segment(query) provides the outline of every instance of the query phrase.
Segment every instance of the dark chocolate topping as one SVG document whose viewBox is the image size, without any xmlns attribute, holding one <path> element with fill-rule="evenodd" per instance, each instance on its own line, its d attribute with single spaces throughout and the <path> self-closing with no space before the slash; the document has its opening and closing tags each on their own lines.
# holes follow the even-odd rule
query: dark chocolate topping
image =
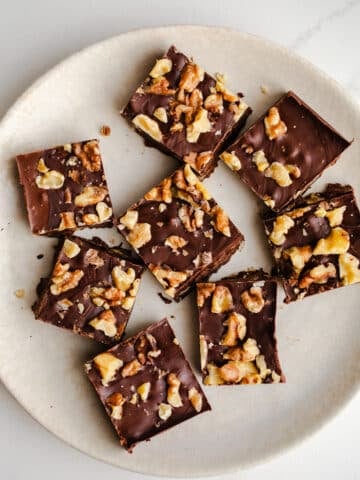
<svg viewBox="0 0 360 480">
<path fill-rule="evenodd" d="M 284 235 L 284 241 L 279 245 L 272 243 L 272 233 L 275 227 L 278 216 L 267 212 L 264 219 L 265 230 L 269 238 L 269 243 L 275 254 L 276 263 L 278 274 L 283 280 L 284 287 L 287 295 L 285 300 L 287 303 L 310 295 L 339 287 L 360 280 L 360 271 L 356 274 L 360 257 L 360 213 L 351 187 L 337 184 L 330 184 L 323 193 L 312 194 L 297 201 L 294 209 L 283 213 L 293 220 L 293 224 Z M 341 236 L 348 236 L 348 249 L 338 244 L 342 238 L 334 239 L 328 253 L 319 254 L 316 247 L 321 239 L 325 239 L 333 235 L 334 229 L 342 231 Z M 303 256 L 303 264 L 301 268 L 295 268 L 291 259 L 290 252 L 295 248 L 301 248 L 306 249 L 298 253 Z M 330 219 L 335 209 L 342 209 L 337 221 L 333 219 L 331 226 Z M 329 275 L 317 267 L 322 265 L 327 269 Z M 346 272 L 348 268 L 352 271 L 350 278 Z M 349 253 L 353 258 L 349 257 Z"/>
<path fill-rule="evenodd" d="M 273 210 L 278 211 L 283 209 L 299 195 L 309 187 L 327 167 L 334 163 L 339 156 L 350 144 L 310 107 L 292 92 L 288 92 L 274 105 L 278 110 L 281 120 L 286 126 L 287 132 L 271 140 L 266 133 L 264 119 L 267 113 L 260 118 L 228 148 L 228 152 L 234 152 L 241 162 L 241 169 L 237 172 L 241 179 L 262 199 L 272 199 L 274 203 Z M 295 165 L 301 170 L 299 178 L 291 177 L 292 183 L 288 186 L 281 186 L 272 178 L 266 177 L 263 172 L 259 171 L 253 160 L 253 153 L 263 151 L 269 164 L 276 162 L 286 165 Z"/>
<path fill-rule="evenodd" d="M 49 149 L 21 155 L 16 158 L 20 177 L 20 183 L 23 185 L 30 225 L 33 233 L 51 235 L 60 233 L 62 234 L 71 232 L 78 228 L 91 227 L 100 227 L 113 226 L 113 216 L 110 210 L 106 218 L 102 218 L 97 207 L 98 203 L 103 203 L 108 207 L 112 207 L 102 164 L 97 140 L 88 141 L 60 146 Z M 45 171 L 39 171 L 39 163 L 41 159 L 48 172 L 54 171 L 63 176 L 63 184 L 58 188 L 39 188 L 36 180 L 47 175 Z M 86 187 L 96 187 L 98 196 L 88 200 L 88 204 L 83 206 L 76 205 L 75 198 L 82 193 Z"/>
<path fill-rule="evenodd" d="M 155 109 L 161 108 L 165 109 L 168 120 L 164 122 L 157 122 L 163 137 L 161 142 L 150 142 L 155 146 L 178 159 L 188 161 L 185 157 L 191 153 L 194 154 L 204 152 L 212 153 L 212 158 L 209 163 L 198 168 L 193 164 L 192 166 L 197 169 L 201 177 L 208 176 L 216 166 L 217 161 L 216 156 L 232 132 L 245 124 L 246 119 L 251 112 L 250 108 L 245 108 L 239 118 L 235 117 L 233 109 L 239 107 L 241 102 L 240 97 L 231 101 L 223 100 L 223 107 L 218 111 L 208 110 L 208 118 L 211 123 L 211 131 L 202 133 L 195 143 L 187 141 L 187 130 L 182 118 L 176 118 L 175 108 L 179 103 L 179 96 L 181 80 L 187 66 L 192 62 L 183 54 L 177 51 L 175 47 L 171 47 L 163 57 L 172 61 L 172 70 L 163 76 L 168 83 L 167 89 L 172 93 L 152 93 L 149 89 L 154 81 L 149 76 L 133 95 L 122 113 L 124 117 L 131 121 L 139 114 L 144 114 L 156 121 Z M 212 93 L 216 92 L 216 79 L 205 73 L 202 81 L 195 86 L 200 93 L 203 101 Z M 174 124 L 180 122 L 184 126 L 180 131 L 173 131 Z M 185 100 L 183 104 L 189 106 L 189 101 Z M 140 134 L 147 136 L 143 131 L 139 130 Z M 193 110 L 195 115 L 198 106 Z"/>
<path fill-rule="evenodd" d="M 73 236 L 60 242 L 56 256 L 54 269 L 50 277 L 42 281 L 38 291 L 39 297 L 33 308 L 37 319 L 67 329 L 109 345 L 121 339 L 132 308 L 124 308 L 125 300 L 130 294 L 131 287 L 130 285 L 127 292 L 119 292 L 113 276 L 113 268 L 118 266 L 123 272 L 133 273 L 132 286 L 135 280 L 140 278 L 143 271 L 143 267 L 119 256 L 103 244 L 100 247 L 97 241 L 87 241 Z M 66 248 L 70 243 L 73 248 L 75 243 L 76 255 L 68 257 Z M 53 291 L 54 278 L 60 279 L 59 288 L 63 287 L 63 291 Z M 88 323 L 97 318 L 105 320 L 96 328 Z M 107 335 L 103 328 L 110 322 L 110 329 Z M 96 296 L 92 294 L 94 288 L 101 289 Z M 64 276 L 55 274 L 62 270 L 64 268 Z M 133 303 L 134 297 L 126 302 Z"/>
<path fill-rule="evenodd" d="M 200 334 L 207 343 L 207 355 L 203 372 L 204 380 L 207 384 L 208 363 L 220 368 L 229 362 L 225 355 L 235 347 L 241 348 L 248 339 L 255 340 L 260 351 L 259 355 L 263 355 L 268 369 L 281 376 L 281 381 L 286 381 L 282 373 L 278 357 L 275 332 L 276 296 L 277 287 L 275 279 L 260 269 L 257 271 L 242 272 L 232 277 L 215 282 L 201 283 L 197 284 L 198 296 L 198 305 L 200 328 Z M 246 318 L 246 335 L 232 347 L 221 343 L 229 327 L 228 321 L 230 316 L 234 311 Z M 261 289 L 261 294 L 264 304 L 260 311 L 255 313 L 248 310 L 242 298 L 242 293 L 251 291 L 254 286 Z M 218 287 L 227 289 L 231 296 L 232 305 L 222 313 L 213 313 L 213 295 Z M 271 371 L 262 379 L 262 383 L 272 383 Z M 199 302 L 203 289 L 208 289 L 210 293 Z M 222 379 L 224 384 L 231 383 L 238 383 Z"/>
<path fill-rule="evenodd" d="M 124 446 L 130 450 L 140 441 L 147 440 L 151 437 L 197 414 L 211 409 L 208 402 L 180 347 L 170 326 L 166 320 L 162 320 L 108 351 L 112 355 L 121 360 L 125 368 L 128 363 L 134 361 L 141 366 L 135 374 L 128 376 L 123 376 L 123 368 L 119 368 L 108 385 L 104 386 L 102 377 L 96 365 L 96 357 L 92 362 L 88 362 L 86 366 L 89 378 L 101 400 Z M 168 394 L 169 382 L 169 374 L 175 375 L 176 379 L 180 382 L 178 389 L 182 405 L 170 407 Z M 121 418 L 111 417 L 112 409 L 108 398 L 119 392 L 124 400 Z M 166 404 L 171 410 L 170 416 L 166 419 L 161 419 L 159 415 L 159 404 Z M 150 388 L 146 399 L 142 399 L 137 390 L 141 385 L 149 383 Z M 197 411 L 189 398 L 189 393 L 195 389 L 200 400 Z"/>
</svg>

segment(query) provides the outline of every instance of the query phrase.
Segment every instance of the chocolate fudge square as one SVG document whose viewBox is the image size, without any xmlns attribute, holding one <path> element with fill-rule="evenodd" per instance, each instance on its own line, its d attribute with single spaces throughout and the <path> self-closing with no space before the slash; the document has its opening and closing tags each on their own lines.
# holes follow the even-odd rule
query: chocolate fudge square
<svg viewBox="0 0 360 480">
<path fill-rule="evenodd" d="M 91 140 L 61 146 L 17 156 L 16 160 L 20 177 L 20 182 L 23 187 L 31 230 L 34 234 L 48 235 L 69 234 L 79 228 L 92 227 L 109 227 L 113 225 L 113 213 L 99 148 L 98 140 Z"/>
<path fill-rule="evenodd" d="M 285 302 L 288 303 L 307 296 L 355 283 L 360 282 L 360 214 L 351 186 L 344 186 L 337 184 L 329 184 L 325 191 L 319 194 L 312 194 L 298 201 L 294 208 L 279 215 L 268 213 L 264 219 L 265 229 L 274 257 L 278 274 L 282 280 L 286 295 Z"/>
<path fill-rule="evenodd" d="M 240 95 L 231 93 L 225 86 L 223 76 L 218 75 L 216 79 L 209 75 L 198 65 L 182 53 L 171 47 L 163 57 L 156 62 L 146 79 L 131 97 L 129 102 L 122 113 L 125 118 L 131 122 L 138 132 L 159 149 L 181 161 L 188 163 L 196 170 L 200 177 L 206 177 L 213 171 L 217 163 L 217 154 L 231 134 L 238 131 L 245 123 L 252 110 L 241 99 Z"/>
<path fill-rule="evenodd" d="M 244 238 L 221 207 L 216 202 L 187 164 L 185 167 L 176 171 L 151 190 L 138 202 L 131 206 L 119 220 L 118 228 L 160 283 L 165 288 L 165 293 L 177 301 L 186 294 L 194 282 L 207 277 L 230 259 L 231 255 L 236 251 L 243 242 Z"/>
<path fill-rule="evenodd" d="M 85 365 L 87 374 L 120 438 L 120 443 L 130 452 L 136 444 L 151 437 L 200 413 L 211 409 L 203 392 L 167 320 L 163 320 L 153 324 L 133 337 L 103 353 L 98 355 Z"/>
<path fill-rule="evenodd" d="M 237 276 L 226 278 L 217 282 L 197 283 L 197 303 L 199 318 L 201 369 L 203 374 L 203 384 L 208 385 L 251 384 L 284 382 L 285 378 L 282 373 L 278 357 L 275 329 L 276 299 L 277 285 L 275 279 L 259 269 L 258 271 L 240 272 Z"/>
<path fill-rule="evenodd" d="M 319 177 L 326 168 L 335 163 L 340 154 L 351 144 L 344 138 L 302 100 L 292 92 L 288 92 L 244 133 L 240 135 L 232 145 L 221 155 L 222 159 L 258 197 L 264 201 L 266 205 L 275 211 L 281 211 L 297 198 L 301 194 Z"/>
<path fill-rule="evenodd" d="M 126 258 L 121 256 L 113 250 L 93 241 L 89 241 L 73 236 L 60 241 L 54 267 L 50 277 L 39 284 L 39 297 L 33 308 L 36 318 L 59 327 L 67 329 L 105 344 L 110 345 L 120 340 L 123 334 L 133 307 L 144 267 Z"/>
</svg>

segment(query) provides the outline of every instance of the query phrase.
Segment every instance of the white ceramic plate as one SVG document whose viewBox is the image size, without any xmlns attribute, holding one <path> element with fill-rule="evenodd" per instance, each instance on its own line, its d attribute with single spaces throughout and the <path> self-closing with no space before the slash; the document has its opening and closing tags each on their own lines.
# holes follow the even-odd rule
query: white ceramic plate
<svg viewBox="0 0 360 480">
<path fill-rule="evenodd" d="M 53 69 L 33 85 L 8 112 L 0 127 L 0 270 L 1 274 L 0 303 L 0 378 L 28 412 L 50 431 L 78 449 L 106 462 L 143 473 L 174 476 L 219 474 L 262 461 L 294 444 L 317 429 L 340 409 L 359 385 L 359 284 L 323 294 L 286 306 L 279 303 L 277 326 L 280 356 L 288 383 L 284 385 L 242 386 L 205 388 L 213 409 L 137 447 L 131 456 L 121 448 L 97 398 L 83 372 L 82 363 L 101 349 L 91 341 L 34 320 L 31 310 L 38 279 L 49 272 L 55 240 L 31 236 L 25 213 L 23 198 L 17 183 L 13 155 L 49 146 L 96 137 L 101 124 L 111 125 L 112 136 L 100 139 L 111 194 L 116 213 L 121 212 L 175 167 L 176 162 L 153 149 L 144 147 L 142 140 L 117 113 L 156 58 L 171 44 L 191 55 L 210 72 L 226 72 L 231 89 L 246 93 L 246 100 L 254 109 L 250 123 L 283 92 L 291 88 L 317 110 L 346 137 L 355 141 L 335 166 L 327 171 L 313 189 L 320 189 L 329 181 L 350 182 L 360 195 L 359 143 L 356 137 L 360 127 L 360 110 L 336 83 L 308 63 L 289 52 L 262 39 L 222 28 L 180 26 L 130 32 L 97 44 L 73 56 Z M 216 278 L 250 267 L 270 267 L 271 261 L 258 217 L 256 200 L 230 171 L 220 165 L 206 184 L 247 238 L 245 248 L 216 274 Z M 144 276 L 138 300 L 127 330 L 129 334 L 152 322 L 171 315 L 176 316 L 171 322 L 192 365 L 198 371 L 197 330 L 192 297 L 177 304 L 165 305 L 158 297 L 159 287 L 148 272 Z M 103 230 L 103 239 L 118 241 L 116 232 Z M 14 290 L 25 288 L 25 299 L 15 298 Z M 260 91 L 260 85 L 266 85 L 270 93 L 265 95 Z M 39 253 L 46 255 L 42 260 L 36 258 Z"/>
</svg>

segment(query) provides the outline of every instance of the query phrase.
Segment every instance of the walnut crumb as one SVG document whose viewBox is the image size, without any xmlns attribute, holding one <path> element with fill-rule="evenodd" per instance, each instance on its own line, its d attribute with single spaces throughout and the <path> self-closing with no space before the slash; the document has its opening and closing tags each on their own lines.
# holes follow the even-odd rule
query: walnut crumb
<svg viewBox="0 0 360 480">
<path fill-rule="evenodd" d="M 14 292 L 16 297 L 19 298 L 23 298 L 25 295 L 25 290 L 23 289 L 18 289 Z"/>
<path fill-rule="evenodd" d="M 103 136 L 110 136 L 111 132 L 111 130 L 110 126 L 106 125 L 102 125 L 99 130 L 100 134 Z"/>
</svg>

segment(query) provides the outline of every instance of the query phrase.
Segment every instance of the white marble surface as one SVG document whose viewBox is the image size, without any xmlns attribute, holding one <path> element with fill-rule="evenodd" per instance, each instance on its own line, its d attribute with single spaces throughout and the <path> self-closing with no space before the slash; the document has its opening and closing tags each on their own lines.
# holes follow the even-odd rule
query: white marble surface
<svg viewBox="0 0 360 480">
<path fill-rule="evenodd" d="M 293 3 L 288 0 L 242 2 L 238 0 L 175 0 L 134 0 L 130 1 L 112 0 L 54 0 L 50 2 L 38 0 L 30 1 L 13 0 L 2 4 L 0 25 L 1 67 L 0 115 L 3 115 L 19 94 L 36 78 L 57 62 L 80 48 L 112 35 L 139 27 L 189 23 L 193 24 L 224 25 L 266 37 L 300 53 L 336 79 L 354 94 L 354 101 L 360 100 L 360 58 L 357 51 L 360 44 L 360 0 L 328 0 L 299 0 Z M 96 461 L 72 449 L 46 431 L 26 414 L 0 383 L 0 480 L 44 479 L 83 478 L 94 480 L 106 476 L 107 480 L 122 478 L 137 480 L 151 478 L 122 471 Z M 319 432 L 300 446 L 264 465 L 222 478 L 247 480 L 262 478 L 274 479 L 291 478 L 296 480 L 325 478 L 329 480 L 341 478 L 359 479 L 360 459 L 358 448 L 360 437 L 359 393 L 340 414 Z M 334 372 L 334 381 L 346 366 L 339 365 L 339 372 Z"/>
</svg>

